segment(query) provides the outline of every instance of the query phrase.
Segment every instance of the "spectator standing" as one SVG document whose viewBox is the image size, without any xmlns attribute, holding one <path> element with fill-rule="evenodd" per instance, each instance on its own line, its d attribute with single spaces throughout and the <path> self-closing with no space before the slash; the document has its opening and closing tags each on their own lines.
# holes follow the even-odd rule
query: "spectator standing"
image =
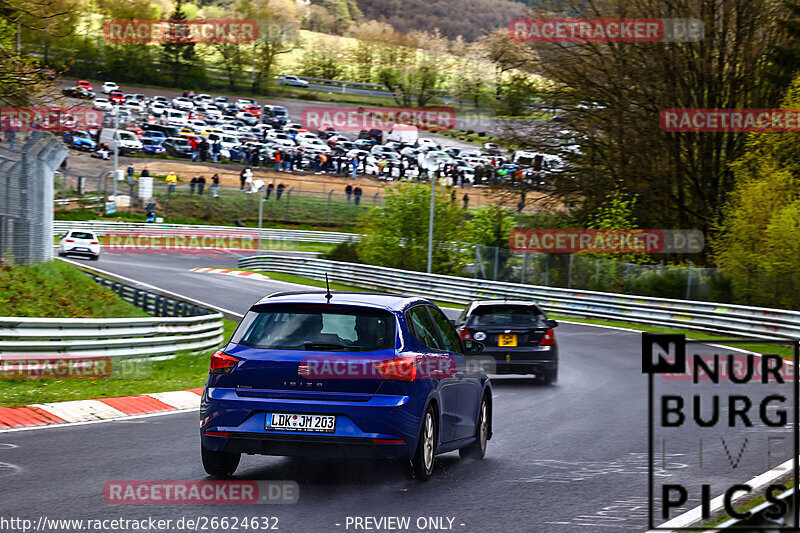
<svg viewBox="0 0 800 533">
<path fill-rule="evenodd" d="M 133 183 L 134 174 L 135 170 L 134 166 L 130 163 L 127 168 L 127 180 L 129 185 L 132 185 Z"/>
<path fill-rule="evenodd" d="M 197 180 L 198 195 L 203 195 L 204 193 L 204 189 L 206 184 L 206 180 L 204 176 L 199 176 Z"/>
<path fill-rule="evenodd" d="M 150 174 L 148 168 L 145 166 L 141 172 L 140 177 L 150 177 Z"/>
<path fill-rule="evenodd" d="M 253 180 L 253 173 L 249 167 L 244 169 L 244 177 L 245 179 L 244 184 L 245 192 L 251 192 Z"/>
<path fill-rule="evenodd" d="M 178 178 L 176 174 L 172 171 L 167 175 L 166 180 L 167 184 L 168 182 L 168 193 L 174 193 L 175 191 L 176 184 L 178 180 Z"/>
<path fill-rule="evenodd" d="M 276 189 L 276 201 L 279 201 L 282 195 L 285 188 L 285 186 L 283 183 L 279 183 Z"/>
<path fill-rule="evenodd" d="M 353 191 L 353 186 L 349 184 L 345 187 L 345 191 L 347 204 L 350 204 Z"/>
<path fill-rule="evenodd" d="M 359 205 L 362 194 L 362 189 L 358 186 L 357 185 L 354 189 L 353 193 L 355 198 L 355 205 Z"/>
<path fill-rule="evenodd" d="M 200 143 L 200 158 L 202 162 L 206 162 L 208 155 L 210 146 L 207 140 L 204 137 Z"/>
<path fill-rule="evenodd" d="M 275 169 L 276 171 L 280 171 L 281 169 L 282 155 L 282 151 L 281 150 L 277 150 L 274 155 L 274 159 Z"/>
<path fill-rule="evenodd" d="M 212 187 L 211 185 L 212 193 L 213 197 L 216 198 L 219 196 L 219 183 L 220 179 L 218 174 L 216 172 L 212 177 Z"/>
<path fill-rule="evenodd" d="M 275 187 L 273 182 L 271 181 L 268 185 L 266 189 L 266 198 L 264 199 L 268 200 L 269 199 L 272 192 L 274 191 Z"/>
<path fill-rule="evenodd" d="M 191 136 L 189 139 L 190 144 L 192 152 L 192 157 L 191 159 L 193 162 L 198 160 L 199 154 L 199 145 L 195 137 Z"/>
<path fill-rule="evenodd" d="M 465 193 L 462 199 L 463 203 L 463 209 L 466 210 L 468 209 L 469 199 L 469 197 L 467 193 Z"/>
<path fill-rule="evenodd" d="M 197 177 L 193 177 L 190 181 L 190 194 L 194 194 L 195 190 L 196 187 L 198 183 L 198 179 Z"/>
<path fill-rule="evenodd" d="M 356 179 L 357 171 L 358 173 L 359 162 L 358 158 L 354 156 L 352 160 L 351 161 L 351 179 Z"/>
<path fill-rule="evenodd" d="M 220 155 L 222 146 L 221 147 L 221 143 L 219 139 L 218 139 L 213 142 L 212 149 L 211 148 L 212 154 L 212 161 L 216 164 L 219 160 Z"/>
</svg>

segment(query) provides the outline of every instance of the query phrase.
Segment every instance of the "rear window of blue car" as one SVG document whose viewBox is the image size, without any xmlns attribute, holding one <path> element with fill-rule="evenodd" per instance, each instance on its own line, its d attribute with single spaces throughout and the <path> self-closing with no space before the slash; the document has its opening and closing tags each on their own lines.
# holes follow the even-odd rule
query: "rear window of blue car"
<svg viewBox="0 0 800 533">
<path fill-rule="evenodd" d="M 395 349 L 396 319 L 392 313 L 379 309 L 319 304 L 283 305 L 266 304 L 255 307 L 248 312 L 231 340 L 234 343 L 254 348 L 271 349 L 360 352 L 366 352 Z"/>
</svg>

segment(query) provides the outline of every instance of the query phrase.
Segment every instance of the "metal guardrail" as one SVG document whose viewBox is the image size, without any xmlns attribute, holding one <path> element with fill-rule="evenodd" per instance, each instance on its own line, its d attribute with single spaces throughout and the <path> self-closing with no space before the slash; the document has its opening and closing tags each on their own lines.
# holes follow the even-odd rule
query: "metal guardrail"
<svg viewBox="0 0 800 533">
<path fill-rule="evenodd" d="M 105 319 L 0 317 L 0 355 L 11 358 L 22 356 L 43 355 L 97 356 L 118 357 L 171 355 L 183 351 L 198 352 L 214 348 L 224 341 L 222 315 L 214 313 L 190 317 L 153 318 L 113 318 Z"/>
<path fill-rule="evenodd" d="M 89 221 L 56 221 L 54 223 L 54 234 L 61 235 L 73 230 L 88 230 L 103 236 L 111 231 L 168 231 L 219 232 L 230 231 L 234 232 L 253 231 L 255 236 L 259 232 L 258 228 L 252 228 L 229 226 L 216 226 L 118 222 L 101 220 Z M 350 233 L 262 228 L 260 231 L 262 239 L 292 242 L 311 242 L 336 244 L 350 240 L 359 240 L 362 235 Z"/>
<path fill-rule="evenodd" d="M 251 270 L 281 272 L 321 280 L 328 274 L 331 280 L 364 288 L 418 295 L 437 300 L 465 304 L 478 299 L 534 299 L 549 312 L 564 316 L 622 321 L 661 327 L 667 327 L 725 335 L 732 334 L 756 339 L 783 338 L 796 339 L 800 334 L 800 311 L 759 308 L 713 303 L 665 299 L 517 284 L 399 270 L 377 266 L 330 261 L 306 256 L 301 260 L 276 254 L 264 253 L 260 255 L 239 259 L 239 267 Z"/>
</svg>

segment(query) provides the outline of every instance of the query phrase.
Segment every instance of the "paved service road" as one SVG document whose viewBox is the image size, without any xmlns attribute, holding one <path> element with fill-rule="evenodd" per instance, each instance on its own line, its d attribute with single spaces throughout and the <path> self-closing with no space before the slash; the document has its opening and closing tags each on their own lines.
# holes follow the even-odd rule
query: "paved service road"
<svg viewBox="0 0 800 533">
<path fill-rule="evenodd" d="M 494 437 L 483 461 L 460 460 L 454 452 L 441 457 L 432 480 L 423 483 L 408 479 L 406 465 L 377 462 L 327 461 L 245 456 L 237 473 L 238 479 L 298 481 L 300 488 L 299 502 L 293 505 L 236 506 L 110 505 L 103 498 L 103 485 L 110 480 L 206 480 L 200 461 L 197 413 L 183 413 L 113 422 L 0 434 L 0 515 L 29 518 L 157 518 L 177 520 L 182 517 L 276 516 L 280 531 L 313 532 L 354 531 L 345 527 L 347 516 L 410 516 L 413 524 L 420 517 L 452 517 L 452 530 L 468 532 L 553 532 L 641 531 L 646 529 L 647 463 L 647 410 L 646 379 L 641 373 L 640 334 L 629 332 L 563 323 L 558 330 L 562 361 L 560 383 L 551 387 L 536 386 L 528 379 L 505 377 L 494 378 Z M 241 313 L 264 294 L 296 286 L 224 275 L 189 272 L 189 268 L 204 266 L 236 267 L 236 256 L 128 255 L 105 254 L 94 266 Z M 735 471 L 710 453 L 706 464 L 719 477 L 711 491 L 716 496 L 725 483 L 744 481 L 765 470 L 760 449 L 758 457 Z M 684 462 L 680 456 L 667 455 L 671 467 L 680 468 Z M 748 448 L 741 463 L 750 459 Z"/>
</svg>

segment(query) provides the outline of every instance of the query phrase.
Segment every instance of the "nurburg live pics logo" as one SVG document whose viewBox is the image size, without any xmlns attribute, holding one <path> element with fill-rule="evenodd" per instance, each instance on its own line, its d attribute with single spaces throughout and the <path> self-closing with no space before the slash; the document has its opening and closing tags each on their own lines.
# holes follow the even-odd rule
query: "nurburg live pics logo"
<svg viewBox="0 0 800 533">
<path fill-rule="evenodd" d="M 793 347 L 793 362 L 774 354 L 757 354 L 729 346 L 754 342 L 750 340 L 728 339 L 716 341 L 726 346 L 686 340 L 685 335 L 642 333 L 642 369 L 648 380 L 648 455 L 649 529 L 659 531 L 693 531 L 714 530 L 713 520 L 728 517 L 744 522 L 754 516 L 745 504 L 759 496 L 764 496 L 766 506 L 758 516 L 777 521 L 789 514 L 789 500 L 785 496 L 794 478 L 794 491 L 798 488 L 800 437 L 798 418 L 798 364 L 800 345 L 796 340 L 758 340 L 759 344 Z M 700 523 L 670 523 L 677 517 L 699 505 Z M 727 531 L 759 531 L 757 526 L 739 522 L 726 525 Z M 747 481 L 766 472 L 776 474 L 768 481 L 749 485 Z M 798 523 L 799 506 L 794 506 L 794 524 Z"/>
</svg>

